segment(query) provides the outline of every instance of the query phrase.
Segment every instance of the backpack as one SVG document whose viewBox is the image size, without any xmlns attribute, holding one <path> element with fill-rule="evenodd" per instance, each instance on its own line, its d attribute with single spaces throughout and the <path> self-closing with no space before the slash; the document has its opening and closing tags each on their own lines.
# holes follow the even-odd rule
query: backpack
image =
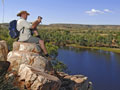
<svg viewBox="0 0 120 90">
<path fill-rule="evenodd" d="M 23 29 L 24 32 L 24 26 L 19 32 L 16 27 L 17 27 L 17 20 L 14 20 L 10 22 L 9 25 L 9 34 L 11 37 L 11 38 L 15 39 L 19 37 L 20 31 Z"/>
</svg>

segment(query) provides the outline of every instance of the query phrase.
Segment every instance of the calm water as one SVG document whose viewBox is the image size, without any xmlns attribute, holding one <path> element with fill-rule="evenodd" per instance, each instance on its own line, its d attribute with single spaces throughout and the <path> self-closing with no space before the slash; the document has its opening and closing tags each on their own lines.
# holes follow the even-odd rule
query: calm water
<svg viewBox="0 0 120 90">
<path fill-rule="evenodd" d="M 66 48 L 62 49 L 64 48 L 58 50 L 59 54 L 57 58 L 65 63 L 68 67 L 71 72 L 71 74 L 82 74 L 88 77 L 90 81 L 92 81 L 93 82 L 94 90 L 120 90 L 120 54 L 115 53 L 111 52 L 108 52 L 100 50 L 94 50 L 84 49 Z"/>
</svg>

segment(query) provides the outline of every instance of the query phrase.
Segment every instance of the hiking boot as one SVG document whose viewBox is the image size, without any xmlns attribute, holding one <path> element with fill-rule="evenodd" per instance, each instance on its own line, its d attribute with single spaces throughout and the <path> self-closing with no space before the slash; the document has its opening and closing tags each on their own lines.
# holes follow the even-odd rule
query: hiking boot
<svg viewBox="0 0 120 90">
<path fill-rule="evenodd" d="M 53 60 L 54 60 L 50 55 L 46 54 L 45 57 L 46 59 L 50 61 Z"/>
<path fill-rule="evenodd" d="M 48 56 L 48 57 L 45 56 L 46 59 L 50 61 L 53 60 L 52 57 Z"/>
</svg>

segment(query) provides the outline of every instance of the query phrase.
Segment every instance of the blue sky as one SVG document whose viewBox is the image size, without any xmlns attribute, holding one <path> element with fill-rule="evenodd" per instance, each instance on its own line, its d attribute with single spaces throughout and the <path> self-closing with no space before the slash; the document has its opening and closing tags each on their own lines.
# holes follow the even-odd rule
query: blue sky
<svg viewBox="0 0 120 90">
<path fill-rule="evenodd" d="M 116 25 L 120 25 L 120 0 L 4 0 L 5 8 L 5 13 L 4 22 L 8 22 L 14 19 L 18 19 L 19 18 L 15 15 L 20 11 L 22 10 L 26 10 L 31 14 L 28 18 L 28 21 L 34 21 L 39 15 L 43 17 L 43 24 L 63 23 L 78 24 L 107 24 Z M 0 22 L 2 22 L 2 0 L 0 2 Z"/>
</svg>

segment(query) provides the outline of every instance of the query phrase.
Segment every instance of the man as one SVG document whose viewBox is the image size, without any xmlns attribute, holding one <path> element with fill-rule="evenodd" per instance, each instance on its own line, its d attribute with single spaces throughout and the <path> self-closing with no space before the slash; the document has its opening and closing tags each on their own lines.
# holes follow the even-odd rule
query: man
<svg viewBox="0 0 120 90">
<path fill-rule="evenodd" d="M 28 15 L 31 15 L 26 11 L 22 11 L 20 12 L 16 15 L 20 17 L 20 18 L 17 22 L 17 30 L 21 31 L 20 32 L 19 39 L 18 41 L 21 41 L 30 43 L 34 43 L 39 44 L 44 53 L 46 57 L 49 57 L 48 53 L 45 46 L 44 41 L 40 39 L 40 36 L 39 36 L 37 31 L 35 30 L 37 26 L 38 26 L 42 19 L 41 17 L 37 17 L 39 18 L 34 22 L 32 24 L 28 22 L 27 23 L 27 19 Z M 31 35 L 31 31 L 29 30 L 34 30 L 34 32 L 36 35 L 36 37 L 35 37 Z"/>
</svg>

